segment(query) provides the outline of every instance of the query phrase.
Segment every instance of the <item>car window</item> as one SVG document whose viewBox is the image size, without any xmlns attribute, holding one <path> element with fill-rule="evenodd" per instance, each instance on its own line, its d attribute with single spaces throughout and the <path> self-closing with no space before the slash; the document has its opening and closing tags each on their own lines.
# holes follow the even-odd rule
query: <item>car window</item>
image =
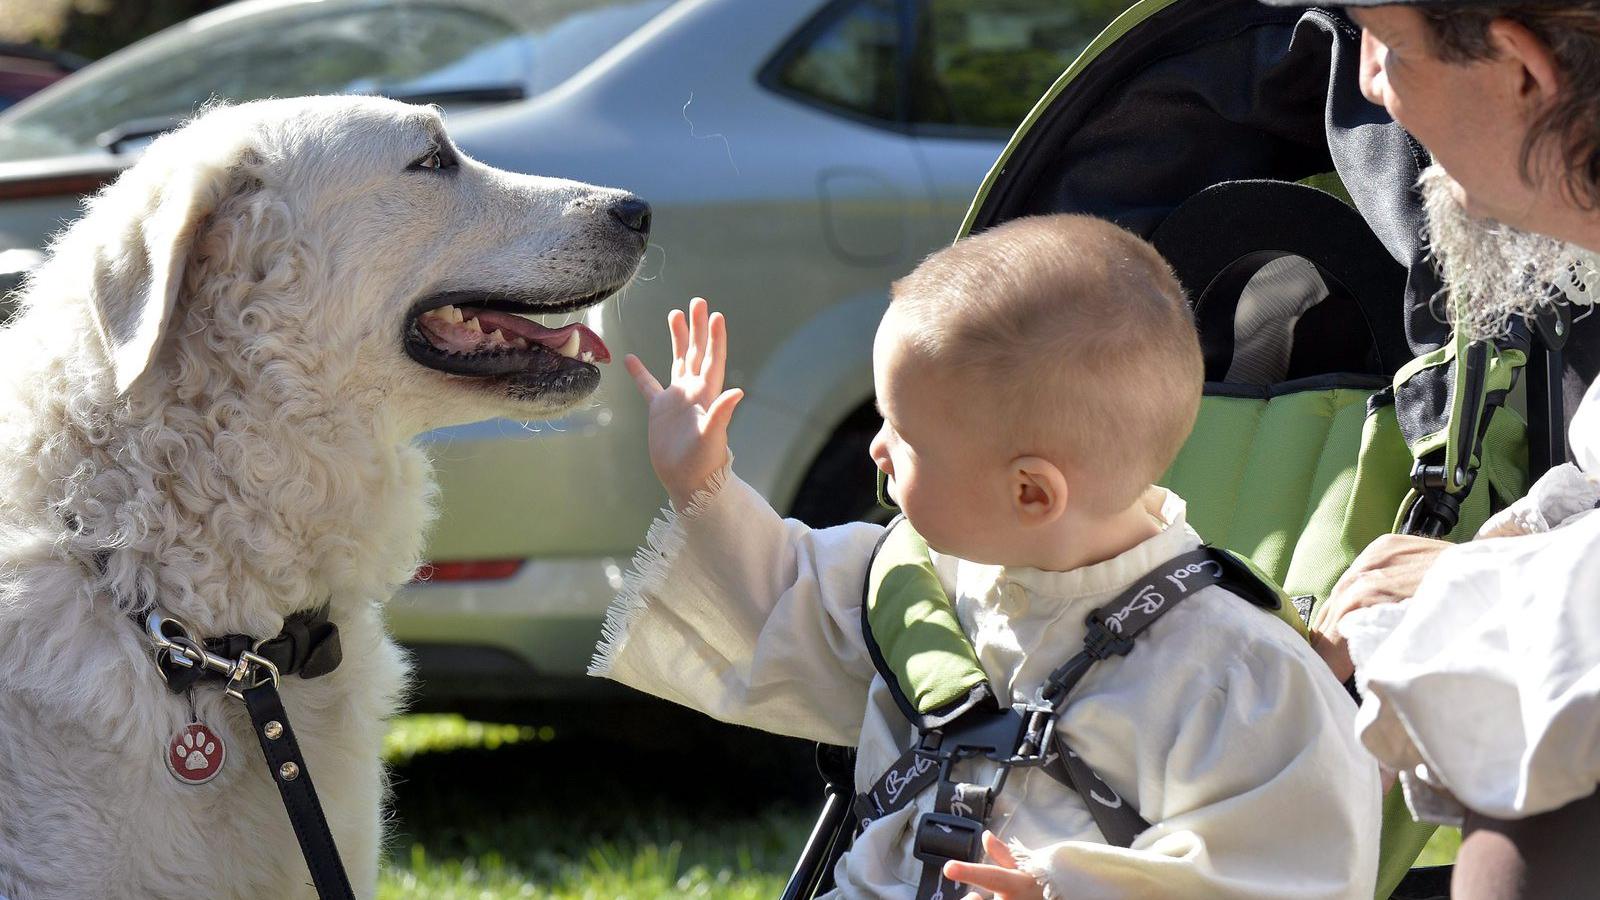
<svg viewBox="0 0 1600 900">
<path fill-rule="evenodd" d="M 773 82 L 790 93 L 827 106 L 885 121 L 899 121 L 899 49 L 901 45 L 896 0 L 860 0 L 856 3 L 835 7 L 830 15 L 818 20 L 778 69 Z"/>
<path fill-rule="evenodd" d="M 669 5 L 672 0 L 518 0 L 479 5 L 471 2 L 345 2 L 286 4 L 208 24 L 179 26 L 107 59 L 0 117 L 0 160 L 88 151 L 124 135 L 163 127 L 163 121 L 186 116 L 212 98 L 240 101 L 276 96 L 341 93 L 375 93 L 421 102 L 460 103 L 488 102 L 534 95 L 561 83 Z"/>
<path fill-rule="evenodd" d="M 912 68 L 911 115 L 913 123 L 1011 131 L 1016 127 L 1043 93 L 1088 44 L 1113 19 L 1129 5 L 1130 0 L 924 0 Z"/>
</svg>

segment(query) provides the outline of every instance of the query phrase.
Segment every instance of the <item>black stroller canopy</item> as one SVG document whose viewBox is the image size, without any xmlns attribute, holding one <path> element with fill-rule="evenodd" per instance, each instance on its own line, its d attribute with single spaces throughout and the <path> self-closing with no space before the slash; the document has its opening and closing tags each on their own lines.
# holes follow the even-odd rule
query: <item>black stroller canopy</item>
<svg viewBox="0 0 1600 900">
<path fill-rule="evenodd" d="M 1331 11 L 1272 8 L 1253 0 L 1144 0 L 1123 16 L 1121 24 L 1141 19 L 1058 83 L 1008 150 L 968 219 L 973 232 L 1025 215 L 1075 211 L 1105 217 L 1149 239 L 1176 209 L 1216 185 L 1256 179 L 1290 183 L 1335 173 L 1365 223 L 1397 267 L 1395 283 L 1404 280 L 1403 303 L 1394 297 L 1393 314 L 1404 316 L 1404 336 L 1413 356 L 1436 349 L 1449 339 L 1449 326 L 1429 307 L 1439 284 L 1424 249 L 1420 200 L 1413 186 L 1430 159 L 1422 147 L 1358 90 L 1359 31 L 1348 19 Z M 1269 248 L 1276 232 L 1262 221 L 1262 236 Z M 1234 220 L 1245 227 L 1254 217 L 1242 210 Z M 1206 284 L 1185 284 L 1197 298 Z M 1310 208 L 1300 211 L 1335 228 Z M 1282 246 L 1281 251 L 1303 255 L 1297 246 Z"/>
</svg>

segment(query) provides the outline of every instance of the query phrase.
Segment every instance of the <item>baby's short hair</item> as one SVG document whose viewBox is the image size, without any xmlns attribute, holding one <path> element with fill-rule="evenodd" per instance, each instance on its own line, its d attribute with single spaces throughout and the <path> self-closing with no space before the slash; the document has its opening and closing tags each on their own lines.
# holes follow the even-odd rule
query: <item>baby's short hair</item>
<svg viewBox="0 0 1600 900">
<path fill-rule="evenodd" d="M 935 252 L 892 287 L 892 308 L 908 318 L 911 346 L 926 358 L 954 370 L 974 385 L 1001 418 L 995 433 L 1012 442 L 1017 453 L 1045 457 L 1064 467 L 1078 501 L 1101 513 L 1125 508 L 1168 469 L 1194 425 L 1203 385 L 1203 363 L 1195 327 L 1182 289 L 1159 252 L 1147 242 L 1109 222 L 1088 216 L 1063 214 L 1016 219 Z"/>
</svg>

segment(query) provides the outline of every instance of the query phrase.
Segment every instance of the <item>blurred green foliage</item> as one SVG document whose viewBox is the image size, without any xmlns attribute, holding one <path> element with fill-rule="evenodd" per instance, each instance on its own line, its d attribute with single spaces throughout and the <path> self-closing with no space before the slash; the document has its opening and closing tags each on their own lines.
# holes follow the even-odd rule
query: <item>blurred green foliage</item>
<svg viewBox="0 0 1600 900">
<path fill-rule="evenodd" d="M 918 122 L 1010 129 L 1023 119 L 1041 95 L 1106 25 L 1129 6 L 1132 0 L 928 0 L 916 57 L 912 117 Z"/>
</svg>

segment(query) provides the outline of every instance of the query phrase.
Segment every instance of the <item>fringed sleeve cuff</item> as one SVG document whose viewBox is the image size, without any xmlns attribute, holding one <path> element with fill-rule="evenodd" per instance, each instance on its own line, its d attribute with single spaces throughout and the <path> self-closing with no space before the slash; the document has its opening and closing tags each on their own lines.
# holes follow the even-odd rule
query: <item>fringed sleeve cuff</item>
<svg viewBox="0 0 1600 900">
<path fill-rule="evenodd" d="M 881 527 L 859 524 L 817 530 L 779 516 L 755 489 L 724 467 L 682 510 L 665 509 L 652 527 L 605 619 L 603 636 L 588 671 L 725 721 L 814 740 L 853 744 L 860 727 L 873 670 L 861 633 L 860 610 L 865 571 Z"/>
<path fill-rule="evenodd" d="M 669 501 L 647 531 L 646 541 L 637 551 L 619 592 L 607 611 L 602 628 L 602 636 L 588 669 L 588 674 L 597 677 L 610 677 L 617 657 L 626 645 L 631 629 L 647 610 L 650 596 L 659 594 L 666 582 L 672 561 L 680 554 L 687 539 L 686 523 L 702 516 L 723 491 L 732 473 L 731 460 L 713 475 L 705 486 L 693 495 L 688 506 L 680 512 Z"/>
</svg>

